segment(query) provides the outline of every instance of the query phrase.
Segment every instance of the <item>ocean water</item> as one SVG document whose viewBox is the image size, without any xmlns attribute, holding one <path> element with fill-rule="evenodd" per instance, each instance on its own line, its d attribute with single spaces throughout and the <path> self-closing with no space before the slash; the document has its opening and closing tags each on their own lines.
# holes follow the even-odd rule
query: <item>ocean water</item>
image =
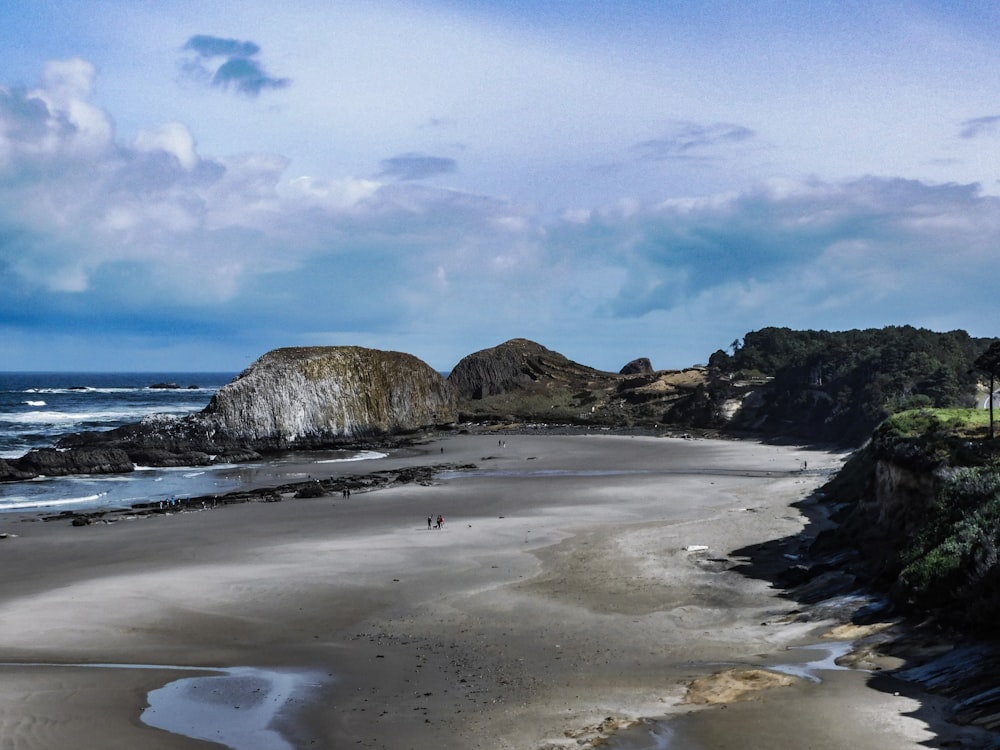
<svg viewBox="0 0 1000 750">
<path fill-rule="evenodd" d="M 181 416 L 199 411 L 207 405 L 215 392 L 236 376 L 232 373 L 45 373 L 0 373 L 0 458 L 17 458 L 34 448 L 53 447 L 60 437 L 74 432 L 111 429 L 125 424 L 137 422 L 148 414 L 159 413 Z M 153 388 L 149 386 L 162 383 L 177 384 L 179 388 Z"/>
<path fill-rule="evenodd" d="M 34 448 L 54 447 L 61 437 L 77 431 L 104 431 L 135 422 L 152 413 L 179 417 L 197 412 L 207 406 L 215 392 L 234 378 L 236 373 L 182 373 L 174 372 L 128 373 L 21 372 L 0 374 L 0 458 L 18 458 Z M 280 475 L 282 462 L 294 460 L 276 458 L 263 465 L 250 464 L 160 469 L 141 467 L 129 474 L 39 478 L 24 482 L 0 482 L 0 513 L 14 511 L 35 511 L 52 512 L 126 508 L 134 503 L 221 494 L 258 482 L 262 473 Z M 345 461 L 379 457 L 383 454 L 332 451 L 312 457 L 318 461 Z M 162 383 L 177 384 L 178 388 L 151 388 Z"/>
<path fill-rule="evenodd" d="M 170 373 L 15 372 L 0 374 L 0 458 L 18 458 L 34 448 L 54 447 L 60 438 L 73 432 L 110 430 L 121 425 L 138 422 L 148 414 L 165 414 L 179 417 L 200 411 L 207 405 L 216 391 L 235 377 L 235 373 Z M 203 469 L 151 470 L 112 476 L 41 478 L 26 482 L 0 483 L 0 511 L 33 510 L 85 510 L 104 507 L 124 507 L 151 496 L 185 496 L 185 489 L 194 489 L 195 482 L 186 481 L 205 474 Z M 176 384 L 179 388 L 152 388 L 158 384 Z"/>
</svg>

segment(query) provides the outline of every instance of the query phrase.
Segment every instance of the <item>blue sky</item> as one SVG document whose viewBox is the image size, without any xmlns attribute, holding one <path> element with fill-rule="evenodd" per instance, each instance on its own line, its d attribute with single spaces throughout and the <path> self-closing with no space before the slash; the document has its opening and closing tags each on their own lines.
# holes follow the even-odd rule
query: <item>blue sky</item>
<svg viewBox="0 0 1000 750">
<path fill-rule="evenodd" d="M 409 352 L 446 371 L 466 354 L 520 335 L 589 365 L 614 370 L 642 355 L 660 369 L 696 364 L 750 330 L 772 325 L 833 330 L 905 324 L 996 337 L 996 270 L 1000 264 L 1000 8 L 991 2 L 704 2 L 560 0 L 498 3 L 481 0 L 302 0 L 296 2 L 8 1 L 0 39 L 0 370 L 238 370 L 278 346 L 351 344 Z"/>
</svg>

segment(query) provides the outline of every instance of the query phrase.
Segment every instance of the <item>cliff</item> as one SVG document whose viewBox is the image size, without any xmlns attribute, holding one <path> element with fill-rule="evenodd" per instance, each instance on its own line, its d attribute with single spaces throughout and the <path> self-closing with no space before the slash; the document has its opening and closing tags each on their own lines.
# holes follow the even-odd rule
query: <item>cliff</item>
<svg viewBox="0 0 1000 750">
<path fill-rule="evenodd" d="M 896 414 L 878 427 L 868 445 L 858 451 L 826 489 L 830 502 L 838 506 L 836 538 L 839 544 L 859 551 L 858 574 L 874 586 L 887 592 L 898 611 L 923 615 L 971 631 L 992 630 L 1000 615 L 1000 450 L 987 435 L 987 415 L 981 410 L 920 410 Z"/>
<path fill-rule="evenodd" d="M 105 432 L 76 434 L 60 441 L 60 447 L 75 451 L 94 446 L 123 449 L 134 463 L 159 466 L 207 464 L 215 460 L 234 461 L 252 459 L 262 452 L 333 447 L 449 424 L 457 420 L 457 395 L 441 375 L 413 355 L 355 347 L 299 347 L 278 349 L 265 354 L 230 383 L 220 389 L 202 412 L 180 419 L 152 416 L 136 424 Z M 14 468 L 24 468 L 20 462 L 13 462 Z"/>
<path fill-rule="evenodd" d="M 441 375 L 413 355 L 355 347 L 300 347 L 278 349 L 264 355 L 233 381 L 218 391 L 202 414 L 215 422 L 227 442 L 263 447 L 286 448 L 409 432 L 420 428 L 451 423 L 457 420 L 457 395 Z"/>
</svg>

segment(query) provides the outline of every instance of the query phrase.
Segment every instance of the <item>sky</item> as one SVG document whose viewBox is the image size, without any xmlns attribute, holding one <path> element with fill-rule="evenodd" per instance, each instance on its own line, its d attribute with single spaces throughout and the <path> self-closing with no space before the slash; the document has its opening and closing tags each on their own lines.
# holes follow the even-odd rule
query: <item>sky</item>
<svg viewBox="0 0 1000 750">
<path fill-rule="evenodd" d="M 691 366 L 764 326 L 834 330 L 904 325 L 1000 337 L 996 300 L 1000 233 L 1000 3 L 899 1 L 445 0 L 240 0 L 5 0 L 0 44 L 0 370 L 239 371 L 266 352 L 282 346 L 355 345 L 412 353 L 440 371 L 450 370 L 463 356 L 517 337 L 528 338 L 584 364 L 613 371 L 640 356 L 661 370 Z"/>
</svg>

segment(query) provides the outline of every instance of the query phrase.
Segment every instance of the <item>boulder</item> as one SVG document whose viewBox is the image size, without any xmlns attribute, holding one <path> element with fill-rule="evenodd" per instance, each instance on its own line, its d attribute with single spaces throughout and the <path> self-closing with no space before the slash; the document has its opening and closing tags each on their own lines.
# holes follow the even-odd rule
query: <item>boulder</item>
<svg viewBox="0 0 1000 750">
<path fill-rule="evenodd" d="M 318 481 L 314 481 L 306 484 L 295 491 L 294 497 L 298 499 L 304 499 L 324 497 L 328 494 L 327 493 L 323 486 Z"/>
<path fill-rule="evenodd" d="M 626 375 L 631 375 L 650 374 L 654 372 L 650 359 L 644 357 L 635 359 L 626 364 L 619 372 L 619 374 Z"/>
</svg>

